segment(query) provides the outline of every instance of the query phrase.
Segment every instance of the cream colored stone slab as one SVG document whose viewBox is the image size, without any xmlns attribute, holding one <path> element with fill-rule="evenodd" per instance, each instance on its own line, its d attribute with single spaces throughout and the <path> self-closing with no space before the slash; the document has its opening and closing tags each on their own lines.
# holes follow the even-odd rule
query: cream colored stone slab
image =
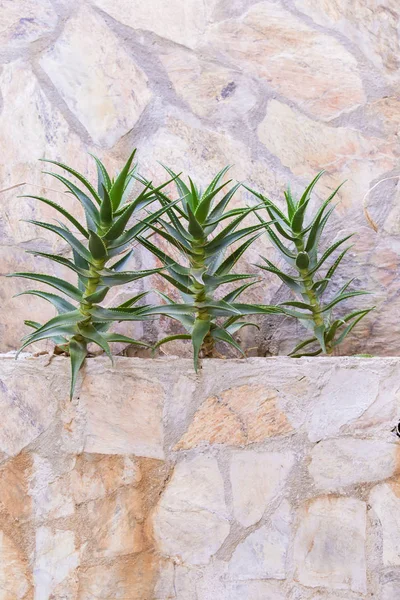
<svg viewBox="0 0 400 600">
<path fill-rule="evenodd" d="M 246 451 L 239 451 L 232 455 L 230 467 L 230 475 L 232 487 L 234 513 L 235 517 L 243 526 L 247 527 L 256 523 L 260 520 L 268 506 L 282 493 L 290 471 L 294 463 L 294 456 L 290 453 Z"/>
<path fill-rule="evenodd" d="M 375 440 L 367 440 L 352 438 L 339 438 L 323 441 L 314 447 L 311 453 L 311 462 L 309 466 L 309 471 L 317 488 L 327 491 L 333 491 L 346 486 L 367 482 L 379 481 L 391 477 L 397 472 L 399 467 L 398 463 L 399 457 L 398 444 Z"/>
<path fill-rule="evenodd" d="M 375 66 L 379 71 L 387 74 L 391 80 L 398 81 L 399 56 L 400 48 L 398 32 L 398 23 L 400 16 L 400 9 L 397 0 L 373 0 L 367 3 L 362 0 L 356 0 L 350 4 L 345 0 L 296 0 L 295 4 L 297 8 L 312 18 L 316 23 L 330 28 L 334 27 L 360 48 L 362 52 Z"/>
<path fill-rule="evenodd" d="M 399 581 L 395 581 L 393 582 L 389 582 L 382 586 L 381 597 L 380 595 L 381 600 L 394 600 L 398 594 L 399 588 Z"/>
<path fill-rule="evenodd" d="M 140 374 L 132 378 L 122 369 L 118 371 L 101 367 L 96 369 L 85 377 L 81 392 L 81 397 L 85 403 L 87 418 L 85 452 L 107 454 L 133 454 L 155 458 L 164 458 L 163 448 L 162 409 L 164 391 L 158 383 L 153 383 L 141 378 Z M 101 385 L 101 394 L 99 394 L 98 385 Z"/>
<path fill-rule="evenodd" d="M 112 146 L 118 139 L 132 128 L 147 104 L 151 96 L 145 75 L 123 48 L 119 40 L 96 14 L 86 7 L 82 7 L 77 14 L 69 20 L 61 35 L 55 43 L 43 56 L 40 63 L 55 85 L 70 109 L 88 131 L 95 143 L 108 147 Z M 90 30 L 90 36 L 85 34 Z M 93 43 L 94 38 L 98 43 Z"/>
<path fill-rule="evenodd" d="M 279 409 L 275 392 L 267 387 L 255 384 L 233 387 L 223 392 L 217 397 L 208 398 L 199 409 L 187 431 L 177 445 L 175 449 L 185 449 L 197 446 L 202 442 L 225 444 L 239 446 L 262 441 L 267 438 L 286 434 L 292 431 L 292 427 L 288 421 L 285 414 Z"/>
<path fill-rule="evenodd" d="M 55 589 L 62 584 L 68 581 L 69 585 L 79 564 L 79 555 L 75 545 L 75 536 L 73 531 L 56 529 L 53 531 L 47 527 L 39 527 L 36 531 L 36 544 L 34 574 L 35 600 L 50 600 L 53 596 Z"/>
<path fill-rule="evenodd" d="M 304 506 L 300 513 L 300 522 L 294 544 L 295 580 L 308 587 L 322 587 L 334 590 L 346 590 L 366 594 L 367 590 L 365 546 L 366 534 L 366 507 L 364 502 L 353 498 L 327 496 L 314 499 Z"/>
<path fill-rule="evenodd" d="M 150 0 L 145 4 L 139 0 L 120 0 L 116 3 L 112 0 L 94 0 L 94 4 L 122 23 L 134 29 L 150 31 L 160 36 L 191 48 L 195 46 L 204 32 L 207 24 L 206 2 L 199 3 L 194 0 L 188 0 L 184 3 L 179 0 Z"/>
<path fill-rule="evenodd" d="M 203 60 L 191 52 L 182 49 L 175 48 L 162 53 L 160 57 L 175 90 L 182 99 L 187 102 L 195 114 L 200 117 L 215 118 L 230 122 L 234 119 L 243 118 L 253 109 L 257 101 L 257 94 L 254 84 L 250 78 L 246 79 L 236 70 L 226 68 L 212 61 Z"/>
<path fill-rule="evenodd" d="M 49 427 L 53 420 L 57 409 L 57 399 L 51 396 L 58 391 L 52 384 L 51 379 L 47 380 L 40 368 L 31 363 L 24 362 L 23 368 L 15 361 L 9 359 L 0 362 L 1 379 L 0 386 L 0 413 L 2 417 L 2 425 L 0 429 L 0 451 L 9 456 L 15 455 L 39 436 Z"/>
<path fill-rule="evenodd" d="M 6 0 L 1 3 L 0 18 L 0 46 L 7 49 L 23 47 L 39 39 L 52 31 L 57 23 L 57 15 L 50 0 L 40 0 L 40 2 L 33 0 L 22 0 L 17 3 L 12 0 Z"/>
<path fill-rule="evenodd" d="M 236 19 L 225 20 L 209 29 L 206 41 L 224 55 L 270 85 L 276 90 L 315 116 L 325 119 L 336 117 L 343 112 L 351 110 L 366 101 L 356 59 L 334 37 L 313 29 L 302 20 L 279 5 L 269 1 L 255 3 L 243 16 Z M 339 84 L 332 85 L 333 80 Z"/>
<path fill-rule="evenodd" d="M 229 566 L 230 575 L 233 579 L 242 580 L 252 579 L 256 580 L 263 579 L 286 579 L 286 563 L 290 540 L 291 530 L 291 509 L 288 501 L 284 501 L 271 517 L 270 523 L 263 526 L 253 532 L 242 542 L 238 545 L 233 554 Z"/>
<path fill-rule="evenodd" d="M 378 486 L 373 489 L 370 496 L 370 503 L 380 522 L 380 527 L 382 532 L 383 542 L 382 558 L 385 566 L 396 566 L 400 565 L 400 484 L 396 482 L 394 483 L 385 483 Z"/>
<path fill-rule="evenodd" d="M 206 564 L 210 558 L 219 548 L 227 536 L 230 529 L 224 495 L 224 484 L 215 458 L 208 456 L 199 456 L 192 459 L 185 459 L 177 465 L 170 481 L 153 515 L 153 529 L 158 548 L 164 555 L 178 558 L 188 564 Z"/>
<path fill-rule="evenodd" d="M 17 540 L 14 540 L 8 535 L 4 531 L 0 531 L 0 596 L 1 600 L 25 600 L 29 595 L 31 588 L 28 566 L 26 559 L 22 556 L 18 546 Z"/>
</svg>

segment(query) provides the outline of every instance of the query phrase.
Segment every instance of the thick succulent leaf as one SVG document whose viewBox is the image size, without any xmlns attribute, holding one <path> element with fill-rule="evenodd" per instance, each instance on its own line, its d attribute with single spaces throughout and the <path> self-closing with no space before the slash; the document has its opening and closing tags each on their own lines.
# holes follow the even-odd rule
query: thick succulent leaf
<svg viewBox="0 0 400 600">
<path fill-rule="evenodd" d="M 80 269 L 86 271 L 89 269 L 89 263 L 79 254 L 73 249 L 72 248 L 73 258 L 74 264 Z M 82 291 L 84 291 L 86 283 L 86 278 L 81 276 L 82 275 L 78 275 L 78 288 Z"/>
<path fill-rule="evenodd" d="M 295 347 L 289 354 L 289 356 L 293 356 L 297 354 L 299 351 L 300 350 L 309 345 L 317 342 L 318 341 L 316 337 L 314 337 L 303 341 L 297 345 Z"/>
<path fill-rule="evenodd" d="M 195 214 L 197 220 L 202 226 L 206 222 L 210 212 L 214 198 L 221 190 L 229 184 L 233 180 L 229 180 L 218 187 L 207 193 L 203 194 L 197 207 Z"/>
<path fill-rule="evenodd" d="M 56 161 L 45 159 L 39 159 L 43 162 L 51 163 L 65 170 L 77 178 L 89 191 L 98 204 L 101 204 L 101 199 L 92 185 L 83 175 L 67 165 Z"/>
<path fill-rule="evenodd" d="M 16 359 L 23 350 L 31 344 L 35 342 L 40 341 L 47 339 L 51 339 L 52 340 L 59 336 L 63 338 L 68 337 L 76 333 L 76 328 L 69 326 L 59 326 L 52 329 L 41 332 L 36 332 L 26 339 L 16 354 Z"/>
<path fill-rule="evenodd" d="M 352 313 L 343 318 L 347 322 L 354 319 L 346 328 L 335 341 L 334 344 L 335 346 L 341 344 L 347 336 L 358 323 L 364 317 L 376 307 L 374 307 Z"/>
<path fill-rule="evenodd" d="M 204 192 L 202 196 L 202 200 L 209 194 L 214 191 L 216 187 L 224 176 L 228 171 L 231 167 L 231 165 L 228 165 L 221 169 L 213 179 Z"/>
<path fill-rule="evenodd" d="M 263 232 L 261 232 L 253 236 L 248 239 L 225 259 L 216 270 L 214 274 L 218 276 L 228 274 L 247 249 L 253 244 L 253 242 L 261 236 Z"/>
<path fill-rule="evenodd" d="M 77 337 L 72 337 L 69 343 L 69 350 L 71 366 L 71 374 L 70 395 L 70 399 L 72 400 L 76 384 L 78 372 L 82 366 L 87 355 L 87 348 L 86 343 L 76 338 Z"/>
<path fill-rule="evenodd" d="M 146 291 L 138 294 L 132 297 L 126 301 L 122 303 L 116 307 L 114 308 L 128 308 L 135 304 L 149 293 L 150 292 Z"/>
<path fill-rule="evenodd" d="M 308 197 L 303 203 L 299 205 L 294 214 L 291 224 L 292 231 L 299 235 L 303 227 L 303 223 L 305 214 L 310 198 Z"/>
<path fill-rule="evenodd" d="M 205 253 L 207 257 L 211 256 L 216 253 L 221 252 L 237 241 L 238 241 L 244 237 L 252 234 L 264 228 L 264 224 L 260 224 L 240 229 L 239 231 L 235 231 L 227 235 L 221 237 L 220 238 L 218 234 L 212 241 L 205 245 Z"/>
<path fill-rule="evenodd" d="M 325 335 L 326 329 L 325 325 L 314 326 L 314 333 L 321 347 L 322 350 L 326 355 L 327 351 L 325 341 Z"/>
<path fill-rule="evenodd" d="M 176 186 L 179 194 L 183 197 L 182 201 L 185 206 L 191 193 L 189 189 L 180 176 L 172 171 L 170 168 L 165 165 L 161 163 L 164 168 L 175 181 Z"/>
<path fill-rule="evenodd" d="M 113 217 L 113 212 L 111 200 L 108 191 L 102 183 L 103 190 L 102 188 L 102 195 L 103 199 L 101 204 L 99 213 L 100 217 L 100 223 L 106 225 L 106 226 L 112 223 Z"/>
<path fill-rule="evenodd" d="M 229 283 L 248 279 L 252 279 L 256 276 L 252 274 L 231 274 L 219 276 L 210 276 L 206 274 L 203 277 L 204 284 L 210 289 L 215 290 L 220 286 Z"/>
<path fill-rule="evenodd" d="M 239 344 L 235 340 L 228 330 L 221 328 L 216 328 L 211 330 L 211 336 L 215 339 L 227 343 L 233 347 L 237 350 L 245 357 L 245 353 Z"/>
<path fill-rule="evenodd" d="M 122 213 L 113 224 L 104 236 L 104 239 L 109 240 L 114 240 L 121 236 L 125 230 L 126 226 L 130 219 L 133 214 L 135 207 L 134 202 L 128 204 L 125 209 Z"/>
<path fill-rule="evenodd" d="M 55 294 L 50 293 L 37 290 L 27 290 L 15 295 L 14 297 L 25 295 L 34 295 L 46 300 L 52 304 L 56 309 L 58 313 L 64 313 L 69 312 L 75 310 L 75 306 L 69 302 L 65 299 Z"/>
<path fill-rule="evenodd" d="M 268 227 L 267 231 L 272 243 L 279 251 L 282 255 L 285 260 L 292 266 L 295 264 L 296 255 L 288 248 L 284 245 L 270 227 Z"/>
<path fill-rule="evenodd" d="M 299 201 L 298 206 L 301 206 L 308 200 L 311 193 L 316 184 L 320 178 L 321 178 L 325 171 L 321 170 L 311 182 L 307 187 L 304 192 Z"/>
<path fill-rule="evenodd" d="M 187 211 L 188 219 L 189 223 L 188 228 L 189 233 L 197 240 L 202 240 L 204 237 L 204 230 L 200 224 L 197 220 L 189 204 L 187 206 Z"/>
<path fill-rule="evenodd" d="M 181 248 L 182 246 L 189 251 L 191 248 L 190 239 L 186 236 L 181 233 L 181 229 L 177 229 L 174 224 L 172 225 L 163 219 L 158 217 L 157 221 L 172 238 L 180 244 L 177 247 Z M 153 230 L 156 230 L 155 226 Z"/>
<path fill-rule="evenodd" d="M 352 297 L 364 295 L 369 294 L 369 292 L 365 291 L 352 291 L 354 292 L 350 292 L 342 293 L 338 295 L 331 301 L 321 309 L 321 312 L 325 312 L 330 309 L 334 306 L 340 302 Z"/>
<path fill-rule="evenodd" d="M 28 220 L 27 222 L 48 230 L 54 232 L 62 238 L 83 258 L 90 263 L 91 258 L 91 254 L 79 240 L 68 230 L 58 226 L 43 222 L 32 220 Z"/>
<path fill-rule="evenodd" d="M 144 320 L 150 314 L 150 307 L 144 306 L 129 308 L 115 308 L 109 309 L 98 306 L 94 306 L 91 310 L 91 315 L 94 321 L 99 322 L 103 322 L 108 321 L 115 322 Z"/>
<path fill-rule="evenodd" d="M 92 304 L 96 304 L 103 301 L 107 294 L 109 290 L 109 287 L 105 286 L 101 286 L 97 287 L 96 291 L 91 294 L 90 294 L 86 296 L 85 294 L 84 298 L 86 302 Z"/>
<path fill-rule="evenodd" d="M 264 257 L 260 257 L 267 263 L 267 266 L 259 264 L 257 266 L 262 269 L 272 273 L 278 276 L 281 280 L 284 283 L 293 291 L 296 293 L 303 293 L 304 289 L 300 284 L 300 283 L 290 276 L 279 269 Z"/>
<path fill-rule="evenodd" d="M 287 301 L 282 303 L 281 302 L 280 306 L 293 306 L 293 307 L 311 311 L 313 311 L 313 306 L 309 304 L 303 302 L 297 301 Z"/>
<path fill-rule="evenodd" d="M 126 343 L 141 346 L 147 348 L 151 348 L 151 345 L 146 343 L 124 335 L 115 332 L 112 332 L 103 334 L 104 339 L 109 343 L 113 342 Z"/>
<path fill-rule="evenodd" d="M 91 276 L 90 272 L 86 269 L 82 269 L 75 264 L 75 263 L 68 259 L 62 256 L 41 252 L 34 250 L 26 250 L 26 253 L 31 254 L 35 256 L 39 256 L 56 262 L 66 267 L 85 278 L 87 278 Z"/>
<path fill-rule="evenodd" d="M 186 244 L 182 244 L 179 238 L 179 236 L 175 236 L 166 231 L 161 228 L 157 227 L 152 224 L 149 224 L 148 227 L 150 229 L 155 233 L 167 241 L 173 246 L 179 250 L 182 254 L 189 255 L 191 254 L 190 249 L 190 245 Z"/>
<path fill-rule="evenodd" d="M 163 269 L 163 267 L 159 268 L 145 270 L 135 271 L 123 271 L 118 273 L 108 270 L 104 270 L 100 272 L 101 280 L 101 284 L 110 287 L 125 284 L 142 278 L 153 274 L 160 273 Z"/>
<path fill-rule="evenodd" d="M 215 229 L 218 223 L 218 219 L 223 215 L 225 209 L 229 203 L 233 196 L 242 184 L 238 183 L 229 190 L 219 202 L 218 202 L 209 215 L 207 222 L 207 232 L 210 233 Z"/>
<path fill-rule="evenodd" d="M 94 260 L 99 261 L 106 259 L 107 255 L 107 249 L 103 241 L 97 234 L 95 231 L 89 230 L 89 249 Z"/>
<path fill-rule="evenodd" d="M 332 193 L 324 202 L 318 211 L 313 221 L 307 241 L 306 248 L 305 248 L 307 252 L 311 252 L 314 248 L 319 238 L 321 231 L 320 225 L 325 210 L 345 182 L 342 182 Z"/>
<path fill-rule="evenodd" d="M 128 252 L 112 265 L 110 265 L 109 270 L 115 271 L 117 272 L 121 271 L 133 255 L 134 253 L 133 249 L 132 249 Z"/>
<path fill-rule="evenodd" d="M 289 221 L 291 221 L 295 212 L 295 208 L 296 204 L 292 196 L 291 191 L 289 186 L 288 188 L 284 193 L 285 198 L 287 207 L 287 211 L 289 219 Z"/>
<path fill-rule="evenodd" d="M 200 192 L 197 188 L 193 181 L 190 177 L 188 177 L 190 184 L 190 193 L 188 197 L 187 196 L 188 205 L 194 214 L 199 203 L 200 199 Z"/>
<path fill-rule="evenodd" d="M 193 291 L 189 288 L 190 282 L 189 278 L 184 278 L 187 280 L 187 284 L 183 283 L 182 282 L 182 281 L 165 273 L 161 273 L 161 276 L 175 287 L 181 292 L 187 295 L 192 296 L 194 295 Z"/>
<path fill-rule="evenodd" d="M 88 233 L 84 227 L 80 224 L 78 220 L 73 217 L 68 211 L 58 204 L 46 198 L 40 196 L 30 195 L 23 195 L 19 198 L 30 198 L 38 200 L 50 206 L 59 212 L 73 224 L 76 228 L 84 237 L 88 238 Z"/>
<path fill-rule="evenodd" d="M 75 300 L 79 302 L 82 300 L 82 294 L 80 290 L 71 284 L 61 279 L 56 277 L 43 274 L 24 272 L 18 272 L 6 276 L 11 277 L 19 277 L 41 282 L 49 285 L 55 288 L 59 291 L 65 294 Z"/>
<path fill-rule="evenodd" d="M 320 259 L 315 267 L 309 271 L 310 275 L 316 272 L 335 250 L 342 244 L 352 237 L 355 234 L 350 234 L 339 240 L 330 246 L 324 253 Z M 327 273 L 327 277 L 329 277 L 328 275 Z"/>
<path fill-rule="evenodd" d="M 153 353 L 154 353 L 157 348 L 164 344 L 175 340 L 182 339 L 189 340 L 192 338 L 191 334 L 176 334 L 174 335 L 168 336 L 164 338 L 163 338 L 153 345 L 152 349 Z"/>
<path fill-rule="evenodd" d="M 194 362 L 195 370 L 198 371 L 198 365 L 199 353 L 203 342 L 205 338 L 210 331 L 210 326 L 211 324 L 209 320 L 196 319 L 191 333 L 193 349 L 194 357 Z"/>
<path fill-rule="evenodd" d="M 322 349 L 320 348 L 313 352 L 305 353 L 290 354 L 290 357 L 293 358 L 312 357 L 320 355 L 322 353 Z"/>
<path fill-rule="evenodd" d="M 121 203 L 125 187 L 125 183 L 128 175 L 130 171 L 132 162 L 136 152 L 136 149 L 134 149 L 120 173 L 117 177 L 115 181 L 112 185 L 109 192 L 114 212 L 118 209 Z"/>
<path fill-rule="evenodd" d="M 103 335 L 98 331 L 96 329 L 92 324 L 88 324 L 86 325 L 78 325 L 78 328 L 81 335 L 88 340 L 97 344 L 101 348 L 102 348 L 107 355 L 110 359 L 113 364 L 113 359 L 110 348 L 107 341 Z"/>
<path fill-rule="evenodd" d="M 248 288 L 257 283 L 257 281 L 252 281 L 250 282 L 245 284 L 233 290 L 224 296 L 222 299 L 223 300 L 228 303 L 232 303 L 237 298 Z"/>
<path fill-rule="evenodd" d="M 55 328 L 59 326 L 74 326 L 85 318 L 80 311 L 74 308 L 74 310 L 65 313 L 61 313 L 52 318 L 42 325 L 37 331 L 41 333 Z"/>
<path fill-rule="evenodd" d="M 323 231 L 331 215 L 335 209 L 335 207 L 331 207 L 328 211 L 322 218 L 317 231 L 315 240 L 313 246 L 309 252 L 310 254 L 311 262 L 314 266 L 317 260 L 318 250 L 318 245 Z"/>
<path fill-rule="evenodd" d="M 98 194 L 100 198 L 104 200 L 104 190 L 109 191 L 111 187 L 111 180 L 107 171 L 104 165 L 100 160 L 100 159 L 93 154 L 89 153 L 92 156 L 96 163 L 97 168 L 98 182 Z"/>
<path fill-rule="evenodd" d="M 247 327 L 254 327 L 259 330 L 260 328 L 256 323 L 248 322 L 242 322 L 238 321 L 240 322 L 236 322 L 229 325 L 228 326 L 224 325 L 224 329 L 225 329 L 230 332 L 228 333 L 234 334 L 241 330 L 242 328 Z"/>
<path fill-rule="evenodd" d="M 61 336 L 54 336 L 50 338 L 49 338 L 58 348 L 63 349 L 66 351 L 69 349 L 67 347 L 63 347 L 68 344 L 68 340 L 65 338 Z M 29 320 L 24 320 L 24 324 L 36 330 L 42 327 L 41 323 Z"/>
<path fill-rule="evenodd" d="M 64 177 L 58 174 L 50 172 L 44 172 L 50 175 L 62 182 L 68 189 L 79 201 L 82 205 L 86 214 L 89 219 L 89 223 L 92 222 L 99 226 L 100 219 L 98 210 L 90 198 L 76 186 L 70 181 Z"/>
<path fill-rule="evenodd" d="M 268 208 L 275 213 L 276 216 L 289 226 L 290 222 L 286 216 L 271 200 L 264 196 L 262 194 L 243 184 L 243 187 L 253 195 L 261 200 L 264 204 Z"/>
</svg>

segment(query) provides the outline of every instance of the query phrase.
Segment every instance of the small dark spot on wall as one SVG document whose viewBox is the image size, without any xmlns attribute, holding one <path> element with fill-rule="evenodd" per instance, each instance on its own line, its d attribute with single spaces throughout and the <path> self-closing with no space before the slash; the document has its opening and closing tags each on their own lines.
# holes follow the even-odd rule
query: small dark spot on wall
<svg viewBox="0 0 400 600">
<path fill-rule="evenodd" d="M 225 99 L 231 96 L 235 91 L 237 86 L 235 82 L 233 81 L 231 82 L 229 82 L 221 91 L 220 97 L 223 99 Z"/>
</svg>

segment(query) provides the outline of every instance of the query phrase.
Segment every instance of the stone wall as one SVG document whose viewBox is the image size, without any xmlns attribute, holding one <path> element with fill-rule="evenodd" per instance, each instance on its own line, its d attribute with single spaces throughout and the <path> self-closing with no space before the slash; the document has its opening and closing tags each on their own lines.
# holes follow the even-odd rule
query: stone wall
<svg viewBox="0 0 400 600">
<path fill-rule="evenodd" d="M 0 597 L 4 600 L 242 600 L 395 600 L 400 582 L 400 469 L 399 440 L 391 430 L 398 423 L 400 412 L 400 359 L 317 359 L 254 358 L 247 361 L 205 360 L 200 374 L 194 374 L 190 360 L 116 358 L 115 370 L 104 358 L 88 359 L 80 380 L 75 401 L 68 402 L 68 360 L 25 357 L 16 362 L 10 355 L 0 359 L 0 458 Z"/>
<path fill-rule="evenodd" d="M 19 220 L 23 218 L 54 219 L 53 210 L 32 200 L 16 198 L 21 192 L 49 196 L 71 208 L 72 199 L 60 193 L 59 184 L 43 174 L 39 158 L 61 159 L 92 177 L 95 169 L 87 151 L 98 154 L 115 171 L 135 145 L 143 173 L 160 181 L 164 174 L 156 161 L 162 161 L 205 182 L 222 166 L 233 162 L 232 177 L 246 181 L 277 200 L 288 181 L 297 193 L 321 167 L 329 171 L 317 188 L 316 205 L 339 183 L 347 178 L 328 239 L 356 230 L 356 245 L 349 255 L 339 285 L 351 276 L 374 292 L 375 311 L 359 326 L 342 352 L 368 352 L 380 355 L 398 354 L 400 296 L 399 289 L 400 208 L 398 188 L 400 104 L 399 97 L 399 4 L 397 0 L 265 0 L 139 0 L 13 0 L 1 2 L 0 144 L 2 149 L 0 190 L 19 184 L 25 185 L 0 194 L 1 275 L 14 270 L 42 270 L 69 278 L 63 267 L 23 253 L 25 249 L 63 252 L 66 248 L 52 235 Z M 53 310 L 37 298 L 10 299 L 13 294 L 29 287 L 28 281 L 5 280 L 0 287 L 2 311 L 0 344 L 3 350 L 15 349 L 25 331 L 22 319 L 43 320 Z M 301 334 L 288 320 L 264 320 L 261 334 L 254 343 L 261 353 L 285 353 Z M 263 281 L 247 298 L 265 303 L 288 299 L 277 278 L 263 274 Z M 265 238 L 248 255 L 248 271 L 261 253 L 277 258 Z M 171 323 L 164 320 L 143 330 L 150 340 L 172 329 Z M 152 266 L 153 259 L 139 249 L 130 267 Z M 144 332 L 139 325 L 129 331 L 140 336 Z M 236 201 L 251 201 L 243 191 Z M 366 196 L 368 190 L 381 180 L 387 179 Z"/>
</svg>

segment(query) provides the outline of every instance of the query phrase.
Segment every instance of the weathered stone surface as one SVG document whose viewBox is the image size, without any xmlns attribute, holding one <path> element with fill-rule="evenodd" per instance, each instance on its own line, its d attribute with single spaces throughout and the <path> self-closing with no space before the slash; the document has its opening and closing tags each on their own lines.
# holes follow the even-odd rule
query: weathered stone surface
<svg viewBox="0 0 400 600">
<path fill-rule="evenodd" d="M 69 108 L 85 127 L 95 142 L 106 147 L 110 147 L 133 127 L 149 100 L 151 95 L 148 88 L 146 76 L 125 51 L 118 40 L 100 19 L 89 9 L 82 7 L 78 14 L 70 19 L 62 34 L 51 48 L 43 56 L 40 63 L 59 91 Z M 91 36 L 84 35 L 87 30 L 91 30 Z M 93 44 L 92 39 L 96 39 L 97 43 Z"/>
<path fill-rule="evenodd" d="M 162 404 L 164 392 L 160 385 L 136 376 L 133 387 L 127 386 L 126 378 L 127 374 L 122 371 L 117 373 L 106 368 L 89 374 L 85 377 L 81 392 L 84 399 L 87 415 L 85 452 L 107 454 L 133 454 L 155 458 L 163 458 Z M 98 394 L 98 377 L 101 377 L 102 395 Z"/>
<path fill-rule="evenodd" d="M 28 566 L 26 560 L 21 553 L 19 549 L 17 540 L 14 540 L 4 532 L 0 530 L 0 588 L 2 600 L 25 600 L 28 596 L 28 594 L 31 589 L 31 579 L 29 575 Z"/>
<path fill-rule="evenodd" d="M 30 492 L 32 499 L 35 518 L 39 522 L 70 516 L 74 513 L 74 502 L 69 485 L 70 481 L 68 476 L 63 475 L 56 472 L 51 461 L 36 454 L 33 454 L 33 472 L 31 481 Z"/>
<path fill-rule="evenodd" d="M 21 377 L 18 364 L 11 359 L 1 361 L 0 367 L 1 371 L 0 388 L 0 412 L 2 416 L 2 426 L 0 430 L 0 451 L 9 456 L 14 456 L 46 430 L 50 425 L 56 412 L 56 402 L 47 402 L 46 395 L 52 392 L 56 394 L 56 388 L 49 387 L 47 382 L 36 369 L 33 363 L 23 362 L 26 366 L 25 377 Z"/>
<path fill-rule="evenodd" d="M 290 98 L 313 115 L 325 119 L 329 119 L 352 109 L 365 102 L 365 97 L 355 58 L 335 38 L 313 29 L 288 11 L 273 2 L 266 1 L 257 3 L 249 9 L 242 18 L 227 20 L 212 27 L 207 37 L 208 43 L 251 73 L 270 84 L 273 89 Z M 340 81 L 340 86 L 331 86 L 332 80 Z M 330 60 L 335 55 L 335 61 Z"/>
<path fill-rule="evenodd" d="M 231 577 L 235 579 L 253 579 L 257 580 L 270 578 L 277 579 L 286 579 L 286 563 L 291 531 L 291 510 L 288 502 L 284 501 L 271 517 L 270 523 L 263 526 L 253 532 L 242 542 L 238 545 L 233 554 L 229 567 Z"/>
<path fill-rule="evenodd" d="M 111 0 L 95 0 L 95 4 L 114 18 L 124 24 L 138 30 L 146 30 L 185 46 L 194 47 L 201 38 L 205 30 L 207 22 L 207 6 L 205 2 L 200 4 L 193 0 L 183 3 L 179 0 L 150 0 L 145 5 L 139 0 L 120 0 L 117 4 Z"/>
<path fill-rule="evenodd" d="M 0 468 L 0 515 L 19 522 L 23 522 L 29 519 L 31 515 L 32 506 L 31 499 L 29 495 L 29 484 L 32 471 L 32 458 L 29 454 L 21 453 L 7 462 Z"/>
<path fill-rule="evenodd" d="M 336 0 L 332 1 L 326 0 L 296 0 L 295 4 L 297 8 L 308 15 L 318 24 L 338 30 L 359 47 L 363 54 L 381 71 L 385 72 L 390 78 L 398 82 L 399 55 L 400 49 L 398 33 L 398 21 L 400 17 L 399 4 L 394 0 L 376 0 L 368 5 L 361 0 L 357 0 L 349 4 L 344 0 Z"/>
<path fill-rule="evenodd" d="M 267 507 L 282 494 L 290 470 L 294 463 L 294 456 L 290 453 L 282 453 L 247 451 L 241 451 L 233 453 L 230 466 L 230 474 L 233 498 L 234 515 L 241 525 L 247 527 L 256 523 L 261 519 Z"/>
<path fill-rule="evenodd" d="M 366 527 L 366 507 L 364 502 L 353 498 L 327 496 L 312 500 L 303 508 L 302 516 L 294 544 L 295 579 L 305 586 L 312 587 L 320 587 L 366 593 L 366 566 L 365 549 Z"/>
<path fill-rule="evenodd" d="M 200 60 L 192 53 L 175 48 L 170 52 L 161 54 L 160 57 L 177 94 L 190 106 L 194 113 L 200 117 L 216 118 L 229 122 L 238 118 L 244 118 L 254 107 L 257 101 L 257 94 L 251 79 L 247 79 L 235 70 L 227 69 L 212 61 Z"/>
<path fill-rule="evenodd" d="M 224 494 L 224 485 L 216 460 L 210 456 L 201 456 L 184 460 L 177 465 L 170 481 L 153 515 L 153 524 L 154 536 L 160 550 L 164 555 L 178 558 L 187 564 L 206 564 L 219 548 L 227 536 L 230 529 Z"/>
<path fill-rule="evenodd" d="M 1 37 L 0 46 L 7 49 L 15 48 L 19 48 L 37 40 L 43 36 L 51 32 L 57 23 L 57 15 L 52 4 L 49 0 L 44 0 L 38 3 L 33 0 L 23 0 L 17 3 L 10 0 L 2 2 L 0 14 L 0 25 Z"/>
<path fill-rule="evenodd" d="M 385 483 L 378 486 L 372 490 L 370 497 L 370 503 L 379 520 L 382 533 L 383 542 L 382 559 L 385 566 L 396 566 L 400 565 L 400 485 L 397 481 L 392 483 Z"/>
<path fill-rule="evenodd" d="M 367 440 L 352 438 L 338 438 L 331 440 L 326 440 L 315 446 L 311 453 L 311 460 L 309 471 L 318 489 L 332 491 L 343 487 L 360 483 L 378 481 L 388 478 L 395 474 L 399 468 L 399 450 L 397 444 L 376 440 Z"/>
<path fill-rule="evenodd" d="M 207 442 L 211 444 L 245 445 L 262 441 L 267 438 L 290 433 L 292 428 L 285 415 L 277 405 L 277 397 L 274 391 L 262 385 L 246 385 L 226 390 L 217 397 L 208 398 L 195 414 L 193 421 L 175 449 L 185 449 L 197 446 L 202 442 Z"/>
<path fill-rule="evenodd" d="M 79 555 L 75 545 L 75 535 L 73 531 L 56 529 L 53 531 L 47 527 L 39 527 L 36 532 L 36 544 L 34 574 L 35 596 L 44 600 L 50 600 L 59 585 L 66 584 L 71 587 L 75 578 L 75 571 L 79 563 Z"/>
</svg>

